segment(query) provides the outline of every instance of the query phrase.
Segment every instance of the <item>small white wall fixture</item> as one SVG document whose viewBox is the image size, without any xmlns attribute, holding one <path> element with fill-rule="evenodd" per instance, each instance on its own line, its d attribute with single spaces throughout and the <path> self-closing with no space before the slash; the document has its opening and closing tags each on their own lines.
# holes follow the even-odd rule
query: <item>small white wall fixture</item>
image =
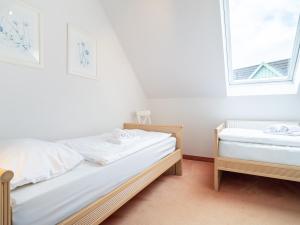
<svg viewBox="0 0 300 225">
<path fill-rule="evenodd" d="M 151 118 L 151 111 L 149 110 L 141 110 L 143 111 L 138 111 L 136 112 L 137 120 L 139 124 L 150 124 L 152 123 Z"/>
</svg>

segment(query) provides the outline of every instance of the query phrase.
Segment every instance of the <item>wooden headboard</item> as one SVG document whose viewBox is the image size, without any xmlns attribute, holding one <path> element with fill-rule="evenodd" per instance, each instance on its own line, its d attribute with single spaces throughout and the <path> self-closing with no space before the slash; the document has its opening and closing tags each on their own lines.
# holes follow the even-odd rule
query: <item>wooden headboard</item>
<svg viewBox="0 0 300 225">
<path fill-rule="evenodd" d="M 183 126 L 181 125 L 154 125 L 130 123 L 124 123 L 123 127 L 125 128 L 123 129 L 139 129 L 147 131 L 152 131 L 168 133 L 172 133 L 172 136 L 176 138 L 176 147 L 177 149 L 181 149 L 183 152 Z"/>
</svg>

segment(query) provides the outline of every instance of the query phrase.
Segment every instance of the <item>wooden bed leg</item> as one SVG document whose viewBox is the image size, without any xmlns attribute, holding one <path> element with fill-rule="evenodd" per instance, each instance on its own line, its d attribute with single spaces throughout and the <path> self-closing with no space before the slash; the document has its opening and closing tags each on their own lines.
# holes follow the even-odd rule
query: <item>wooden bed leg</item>
<svg viewBox="0 0 300 225">
<path fill-rule="evenodd" d="M 167 170 L 164 174 L 165 175 L 171 175 L 182 176 L 182 160 L 179 161 Z"/>
<path fill-rule="evenodd" d="M 219 191 L 221 179 L 222 173 L 222 171 L 217 169 L 218 168 L 215 168 L 214 173 L 214 187 L 215 191 Z"/>
<path fill-rule="evenodd" d="M 175 175 L 178 176 L 182 176 L 182 159 L 176 163 L 175 166 Z"/>
<path fill-rule="evenodd" d="M 164 171 L 164 175 L 175 175 L 176 171 L 175 165 L 171 166 L 165 173 Z"/>
</svg>

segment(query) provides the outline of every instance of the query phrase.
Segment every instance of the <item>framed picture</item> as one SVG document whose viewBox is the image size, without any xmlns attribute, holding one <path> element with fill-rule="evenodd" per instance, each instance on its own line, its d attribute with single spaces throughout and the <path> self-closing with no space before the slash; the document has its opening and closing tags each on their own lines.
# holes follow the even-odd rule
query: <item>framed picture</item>
<svg viewBox="0 0 300 225">
<path fill-rule="evenodd" d="M 20 64 L 30 66 L 34 66 L 41 67 L 42 65 L 41 33 L 41 23 L 40 25 L 41 16 L 39 11 L 20 1 L 3 1 L 0 4 L 0 61 L 11 63 Z"/>
<path fill-rule="evenodd" d="M 73 25 L 68 25 L 68 73 L 77 75 L 93 79 L 97 79 L 97 40 L 88 34 L 77 29 Z"/>
</svg>

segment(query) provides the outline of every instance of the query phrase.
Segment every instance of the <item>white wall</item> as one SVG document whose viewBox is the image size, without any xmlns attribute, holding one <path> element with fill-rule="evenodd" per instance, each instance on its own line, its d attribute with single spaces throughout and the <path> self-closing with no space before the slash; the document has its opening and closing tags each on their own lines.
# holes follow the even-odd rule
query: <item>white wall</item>
<svg viewBox="0 0 300 225">
<path fill-rule="evenodd" d="M 66 0 L 62 1 L 56 0 L 26 0 L 27 3 L 41 11 L 43 15 L 44 53 L 44 68 L 40 69 L 1 63 L 0 64 L 0 138 L 21 137 L 37 137 L 53 139 L 95 134 L 121 125 L 123 121 L 133 121 L 133 111 L 147 107 L 144 94 L 110 24 L 107 19 L 99 0 Z M 66 34 L 67 22 L 95 35 L 99 41 L 99 56 L 98 61 L 99 77 L 97 81 L 66 74 Z"/>
<path fill-rule="evenodd" d="M 153 98 L 166 98 L 189 97 L 212 96 L 220 96 L 225 95 L 225 76 L 223 76 L 224 69 L 222 45 L 222 34 L 219 4 L 219 0 L 101 0 L 102 3 L 131 62 L 135 71 L 139 78 L 148 97 Z"/>
<path fill-rule="evenodd" d="M 154 123 L 165 124 L 184 124 L 184 148 L 185 154 L 200 156 L 211 157 L 213 156 L 212 147 L 213 129 L 222 122 L 228 119 L 271 120 L 295 120 L 300 121 L 300 95 L 295 95 L 293 96 L 267 96 L 245 97 L 227 97 L 217 98 L 213 97 L 169 99 L 153 99 L 149 100 L 149 105 L 153 113 L 153 119 Z"/>
</svg>

